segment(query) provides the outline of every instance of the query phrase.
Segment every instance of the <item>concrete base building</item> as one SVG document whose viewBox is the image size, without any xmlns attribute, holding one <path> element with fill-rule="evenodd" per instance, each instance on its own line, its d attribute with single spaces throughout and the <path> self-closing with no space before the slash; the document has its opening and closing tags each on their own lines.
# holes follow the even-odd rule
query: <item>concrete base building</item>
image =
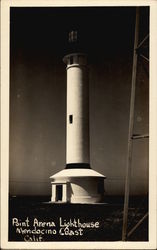
<svg viewBox="0 0 157 250">
<path fill-rule="evenodd" d="M 104 201 L 104 180 L 105 176 L 102 175 L 95 171 L 91 169 L 64 169 L 51 177 L 52 180 L 51 185 L 52 183 L 52 194 L 51 201 L 54 202 L 61 202 L 80 203 L 100 203 Z"/>
</svg>

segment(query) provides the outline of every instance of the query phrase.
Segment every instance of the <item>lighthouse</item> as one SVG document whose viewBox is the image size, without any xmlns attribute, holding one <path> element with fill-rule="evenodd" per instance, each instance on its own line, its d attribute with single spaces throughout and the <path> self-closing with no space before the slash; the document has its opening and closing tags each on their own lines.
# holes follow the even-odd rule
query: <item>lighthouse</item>
<svg viewBox="0 0 157 250">
<path fill-rule="evenodd" d="M 89 136 L 89 82 L 88 75 L 89 77 L 87 59 L 87 54 L 83 53 L 79 51 L 78 40 L 78 35 L 77 31 L 72 31 L 69 33 L 70 53 L 64 56 L 63 61 L 66 65 L 67 77 L 67 88 L 66 111 L 66 164 L 65 169 L 57 173 L 50 177 L 51 179 L 52 191 L 51 202 L 55 203 L 59 202 L 82 203 L 100 203 L 104 201 L 104 182 L 105 176 L 90 168 Z"/>
</svg>

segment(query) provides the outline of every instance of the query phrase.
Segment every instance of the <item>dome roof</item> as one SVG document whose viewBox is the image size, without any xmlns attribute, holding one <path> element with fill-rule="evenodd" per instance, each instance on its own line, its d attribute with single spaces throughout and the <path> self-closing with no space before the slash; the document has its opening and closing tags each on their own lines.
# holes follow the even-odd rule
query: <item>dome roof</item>
<svg viewBox="0 0 157 250">
<path fill-rule="evenodd" d="M 105 178 L 107 177 L 103 175 L 94 170 L 90 169 L 82 169 L 78 168 L 76 169 L 65 169 L 51 176 L 50 178 L 54 178 L 69 177 L 98 177 Z"/>
</svg>

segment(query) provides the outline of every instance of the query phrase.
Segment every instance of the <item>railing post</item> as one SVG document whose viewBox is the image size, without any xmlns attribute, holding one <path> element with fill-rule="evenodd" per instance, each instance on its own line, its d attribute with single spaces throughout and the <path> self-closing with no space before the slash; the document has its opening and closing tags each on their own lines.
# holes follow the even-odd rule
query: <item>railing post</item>
<svg viewBox="0 0 157 250">
<path fill-rule="evenodd" d="M 127 227 L 128 213 L 129 199 L 130 179 L 131 173 L 131 169 L 132 149 L 132 139 L 134 123 L 134 116 L 135 96 L 136 81 L 137 63 L 137 54 L 136 50 L 138 45 L 139 27 L 139 7 L 136 7 L 136 15 L 135 32 L 134 47 L 133 60 L 132 77 L 131 90 L 130 109 L 129 126 L 128 139 L 128 143 L 127 162 L 126 169 L 125 188 L 124 206 L 123 219 L 122 237 L 122 241 L 125 241 L 127 236 Z"/>
</svg>

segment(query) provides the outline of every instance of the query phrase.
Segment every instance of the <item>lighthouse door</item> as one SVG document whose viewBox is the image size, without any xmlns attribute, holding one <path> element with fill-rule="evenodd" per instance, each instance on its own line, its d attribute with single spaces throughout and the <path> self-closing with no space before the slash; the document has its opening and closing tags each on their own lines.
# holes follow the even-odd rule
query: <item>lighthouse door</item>
<svg viewBox="0 0 157 250">
<path fill-rule="evenodd" d="M 56 185 L 56 201 L 62 201 L 63 191 L 63 186 L 61 185 Z"/>
<path fill-rule="evenodd" d="M 67 187 L 67 183 L 65 182 L 61 183 L 63 182 L 58 183 L 54 182 L 52 182 L 52 194 L 51 201 L 54 202 L 67 202 L 68 200 L 67 194 L 68 196 Z"/>
</svg>

